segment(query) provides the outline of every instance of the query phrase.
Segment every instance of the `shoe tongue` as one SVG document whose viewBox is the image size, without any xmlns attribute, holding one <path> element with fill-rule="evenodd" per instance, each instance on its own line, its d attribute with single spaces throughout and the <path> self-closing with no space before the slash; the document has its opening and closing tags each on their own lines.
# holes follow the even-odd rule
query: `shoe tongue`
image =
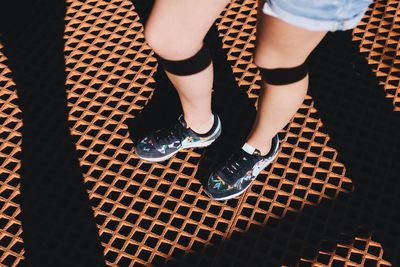
<svg viewBox="0 0 400 267">
<path fill-rule="evenodd" d="M 242 150 L 247 154 L 253 156 L 253 157 L 244 156 L 242 152 L 239 157 L 243 157 L 243 159 L 248 161 L 249 160 L 253 161 L 254 160 L 258 160 L 258 157 L 254 157 L 254 154 L 255 155 L 259 155 L 259 150 L 258 150 L 249 144 L 247 143 L 246 143 L 242 146 Z M 222 172 L 220 176 L 221 179 L 225 182 L 230 185 L 234 185 L 237 181 L 235 177 L 230 175 L 224 175 L 226 174 Z"/>
<path fill-rule="evenodd" d="M 261 154 L 260 151 L 249 144 L 247 143 L 246 143 L 242 146 L 242 150 L 243 150 L 247 153 L 251 155 L 256 154 L 254 155 L 259 155 Z"/>
</svg>

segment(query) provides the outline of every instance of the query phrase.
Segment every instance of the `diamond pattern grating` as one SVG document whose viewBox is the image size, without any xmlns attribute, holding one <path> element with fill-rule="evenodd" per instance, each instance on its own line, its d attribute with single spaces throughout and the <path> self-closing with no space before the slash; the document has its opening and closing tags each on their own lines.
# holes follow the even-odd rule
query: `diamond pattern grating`
<svg viewBox="0 0 400 267">
<path fill-rule="evenodd" d="M 20 164 L 18 159 L 20 150 L 21 138 L 20 130 L 22 125 L 21 118 L 21 112 L 18 107 L 18 103 L 15 84 L 11 78 L 11 72 L 7 65 L 7 60 L 3 53 L 3 48 L 0 43 L 0 142 L 0 197 L 1 209 L 0 220 L 1 224 L 0 237 L 1 242 L 0 247 L 1 254 L 0 259 L 0 263 L 7 266 L 16 265 L 23 259 L 23 241 L 21 237 L 22 230 L 20 218 L 19 217 L 20 211 L 19 202 L 20 204 L 19 179 L 18 171 Z"/>
<path fill-rule="evenodd" d="M 257 239 L 263 225 L 272 225 L 283 218 L 325 201 L 333 201 L 342 194 L 351 194 L 353 182 L 347 177 L 344 164 L 337 160 L 338 152 L 331 146 L 311 97 L 307 96 L 297 114 L 282 133 L 281 152 L 270 168 L 264 171 L 243 197 L 224 203 L 210 201 L 202 191 L 202 186 L 196 175 L 202 155 L 202 150 L 184 151 L 165 163 L 150 164 L 140 160 L 131 152 L 132 144 L 125 121 L 138 115 L 152 96 L 155 84 L 153 78 L 157 65 L 152 51 L 144 40 L 142 25 L 132 3 L 124 0 L 112 1 L 68 1 L 65 35 L 65 57 L 68 76 L 66 83 L 71 129 L 79 155 L 79 159 L 104 250 L 107 266 L 138 266 L 150 263 L 155 265 L 184 263 L 201 266 L 218 262 L 216 255 L 230 255 L 232 260 L 242 264 L 259 260 L 265 252 L 242 247 Z M 11 73 L 0 47 L 0 90 L 1 186 L 1 265 L 16 266 L 23 260 L 22 226 L 18 218 L 19 209 L 18 173 L 22 123 L 17 103 L 16 87 L 11 78 Z M 363 20 L 353 32 L 353 40 L 360 43 L 360 49 L 374 69 L 389 98 L 393 99 L 394 110 L 399 111 L 398 60 L 398 1 L 378 1 L 369 10 Z M 239 86 L 255 104 L 259 88 L 259 78 L 255 65 L 251 63 L 255 37 L 256 0 L 233 1 L 221 15 L 216 24 L 233 73 Z M 382 247 L 370 237 L 356 237 L 349 243 L 338 243 L 332 253 L 320 250 L 315 257 L 301 257 L 300 264 L 306 266 L 365 266 L 391 266 L 384 260 Z M 238 251 L 248 254 L 242 258 Z M 282 241 L 281 248 L 288 245 Z"/>
<path fill-rule="evenodd" d="M 375 72 L 380 84 L 384 87 L 386 93 L 386 97 L 393 100 L 394 110 L 400 112 L 400 88 L 399 84 L 400 74 L 399 70 L 400 58 L 400 31 L 400 2 L 396 0 L 383 1 L 379 0 L 374 3 L 368 10 L 363 19 L 353 31 L 353 40 L 360 43 L 360 50 L 365 56 Z"/>
</svg>

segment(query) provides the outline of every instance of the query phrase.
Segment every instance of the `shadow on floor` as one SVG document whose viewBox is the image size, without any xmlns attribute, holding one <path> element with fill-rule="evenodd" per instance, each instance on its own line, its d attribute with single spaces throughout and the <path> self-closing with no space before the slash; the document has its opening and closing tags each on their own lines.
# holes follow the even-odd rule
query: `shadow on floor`
<svg viewBox="0 0 400 267">
<path fill-rule="evenodd" d="M 6 0 L 0 3 L 0 36 L 17 89 L 19 105 L 22 111 L 22 139 L 21 168 L 19 172 L 21 176 L 21 216 L 23 231 L 22 236 L 24 243 L 24 264 L 28 266 L 104 266 L 103 248 L 100 243 L 92 209 L 91 208 L 67 121 L 68 113 L 66 102 L 64 47 L 63 35 L 64 31 L 66 3 L 62 0 L 18 1 Z"/>
</svg>

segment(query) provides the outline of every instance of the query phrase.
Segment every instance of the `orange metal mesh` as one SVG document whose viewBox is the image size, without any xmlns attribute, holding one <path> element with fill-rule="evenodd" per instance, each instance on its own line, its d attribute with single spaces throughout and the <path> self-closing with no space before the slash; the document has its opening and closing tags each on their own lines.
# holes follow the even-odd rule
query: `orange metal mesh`
<svg viewBox="0 0 400 267">
<path fill-rule="evenodd" d="M 400 35 L 399 31 L 400 27 L 400 1 L 396 0 L 378 0 L 371 5 L 363 19 L 353 31 L 353 40 L 360 43 L 360 50 L 365 56 L 375 72 L 380 84 L 384 87 L 386 93 L 386 97 L 393 100 L 394 111 L 400 111 L 400 86 L 399 82 L 400 78 L 400 46 Z"/>
<path fill-rule="evenodd" d="M 203 194 L 201 184 L 195 177 L 200 156 L 199 150 L 181 152 L 166 163 L 149 164 L 138 159 L 131 151 L 132 144 L 124 120 L 139 113 L 153 93 L 153 76 L 157 63 L 149 46 L 144 42 L 143 29 L 131 1 L 68 1 L 65 35 L 65 57 L 68 76 L 66 83 L 72 128 L 89 196 L 92 202 L 107 263 L 111 266 L 126 266 L 130 264 L 158 263 L 170 259 L 179 258 L 192 252 L 218 251 L 221 243 L 249 230 L 256 225 L 262 225 L 285 216 L 291 212 L 299 212 L 307 205 L 318 205 L 322 199 L 335 199 L 339 194 L 352 192 L 351 180 L 345 176 L 345 166 L 336 160 L 337 151 L 329 145 L 329 136 L 321 131 L 322 123 L 318 117 L 311 97 L 307 96 L 302 106 L 289 124 L 279 155 L 270 168 L 262 172 L 256 182 L 241 198 L 225 203 L 211 201 Z M 1 126 L 1 201 L 2 239 L 9 239 L 8 247 L 2 247 L 1 264 L 17 266 L 23 256 L 18 200 L 18 155 L 21 137 L 20 130 L 19 110 L 16 103 L 16 90 L 0 46 L 0 115 L 3 122 Z M 241 2 L 232 2 L 217 21 L 218 30 L 238 84 L 247 91 L 249 98 L 256 102 L 258 87 L 255 81 L 260 80 L 255 66 L 252 62 L 252 51 L 255 39 L 256 1 L 248 0 Z M 339 260 L 346 266 L 353 266 L 358 264 L 353 257 L 362 257 L 361 261 L 372 260 L 379 266 L 390 265 L 382 259 L 383 253 L 380 245 L 369 239 L 356 238 L 352 245 L 338 244 L 334 253 L 320 252 L 318 257 L 311 261 L 302 257 L 301 262 L 317 266 L 325 266 Z M 382 16 L 399 17 L 393 9 L 397 1 L 387 6 L 378 1 L 354 32 L 354 41 L 361 40 L 361 52 L 367 51 L 370 65 L 374 63 L 377 57 L 385 58 L 386 54 L 372 49 L 383 45 L 378 42 L 371 43 L 371 38 L 379 35 L 367 29 L 386 29 L 389 36 L 397 34 L 385 25 L 376 26 L 375 20 L 383 21 Z M 399 91 L 393 93 L 393 84 L 398 83 L 395 64 L 389 68 L 379 60 L 377 75 L 384 78 L 385 87 L 397 110 Z M 382 12 L 385 7 L 391 12 Z"/>
<path fill-rule="evenodd" d="M 20 213 L 19 198 L 20 194 L 19 187 L 19 181 L 20 177 L 17 171 L 20 167 L 20 163 L 18 155 L 20 153 L 21 137 L 20 129 L 22 125 L 21 117 L 21 112 L 18 107 L 18 103 L 15 84 L 11 78 L 11 72 L 7 65 L 7 60 L 3 53 L 3 47 L 0 43 L 0 142 L 0 201 L 1 205 L 0 212 L 0 223 L 1 221 L 0 234 L 1 243 L 0 250 L 0 264 L 16 266 L 23 258 L 23 242 L 21 236 L 22 231 L 21 222 L 19 217 Z"/>
</svg>

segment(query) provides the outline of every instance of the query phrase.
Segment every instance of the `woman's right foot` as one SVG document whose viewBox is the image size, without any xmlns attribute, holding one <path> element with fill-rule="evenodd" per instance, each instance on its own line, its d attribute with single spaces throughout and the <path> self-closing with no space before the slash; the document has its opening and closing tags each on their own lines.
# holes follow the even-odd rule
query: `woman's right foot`
<svg viewBox="0 0 400 267">
<path fill-rule="evenodd" d="M 150 134 L 138 142 L 134 149 L 137 156 L 145 160 L 153 162 L 160 162 L 168 159 L 181 150 L 188 148 L 205 147 L 209 145 L 213 142 L 220 136 L 222 128 L 221 127 L 221 122 L 218 116 L 214 114 L 214 122 L 210 130 L 206 133 L 202 134 L 198 134 L 188 127 L 182 115 L 180 115 L 176 124 L 163 130 L 158 130 Z"/>
<path fill-rule="evenodd" d="M 231 199 L 244 193 L 248 189 L 259 174 L 265 168 L 275 159 L 278 154 L 279 148 L 279 138 L 277 133 L 272 139 L 272 146 L 269 152 L 264 156 L 262 156 L 259 150 L 247 143 L 240 149 L 239 149 L 229 157 L 225 163 L 217 167 L 215 171 L 210 176 L 204 192 L 213 199 L 221 201 Z"/>
</svg>

